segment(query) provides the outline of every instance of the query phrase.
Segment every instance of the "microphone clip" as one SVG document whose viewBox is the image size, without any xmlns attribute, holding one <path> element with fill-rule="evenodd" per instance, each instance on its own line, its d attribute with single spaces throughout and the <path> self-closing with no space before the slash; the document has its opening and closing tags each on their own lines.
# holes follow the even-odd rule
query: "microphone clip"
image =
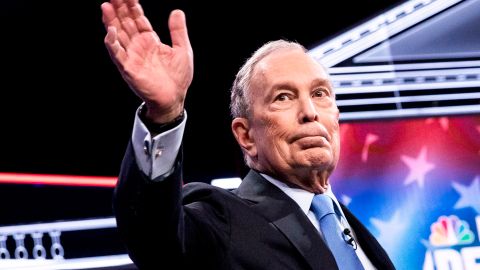
<svg viewBox="0 0 480 270">
<path fill-rule="evenodd" d="M 358 248 L 357 244 L 354 238 L 351 233 L 351 230 L 349 228 L 345 228 L 343 231 L 343 237 L 345 242 L 353 247 L 355 251 Z"/>
</svg>

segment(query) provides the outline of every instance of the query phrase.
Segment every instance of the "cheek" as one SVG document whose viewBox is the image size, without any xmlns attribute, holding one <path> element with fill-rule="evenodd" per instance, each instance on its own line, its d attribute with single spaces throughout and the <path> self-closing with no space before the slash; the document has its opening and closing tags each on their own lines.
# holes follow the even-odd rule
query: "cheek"
<svg viewBox="0 0 480 270">
<path fill-rule="evenodd" d="M 335 106 L 326 111 L 324 111 L 322 121 L 323 125 L 327 128 L 328 132 L 333 136 L 335 134 L 339 133 L 339 112 L 336 106 Z"/>
<path fill-rule="evenodd" d="M 285 118 L 281 117 L 269 118 L 271 117 L 262 119 L 263 131 L 263 133 L 267 140 L 274 142 L 287 138 L 289 133 L 289 128 L 286 124 Z"/>
<path fill-rule="evenodd" d="M 340 148 L 341 146 L 340 141 L 340 137 L 339 124 L 336 120 L 332 126 L 333 130 L 331 137 L 332 135 L 332 149 L 335 162 L 338 162 L 340 154 Z"/>
<path fill-rule="evenodd" d="M 339 129 L 339 111 L 337 106 L 335 105 L 333 105 L 331 109 L 331 118 L 332 126 L 331 124 L 333 131 L 334 131 L 338 133 Z"/>
<path fill-rule="evenodd" d="M 339 115 L 337 107 L 333 107 L 329 112 L 327 117 L 324 118 L 324 122 L 323 122 L 328 132 L 331 137 L 331 145 L 333 150 L 333 154 L 337 160 L 340 150 L 340 136 Z"/>
<path fill-rule="evenodd" d="M 335 143 L 335 145 L 337 149 L 339 148 L 340 140 L 340 128 L 338 118 L 334 117 L 336 118 L 332 119 L 331 128 L 332 139 Z"/>
<path fill-rule="evenodd" d="M 276 144 L 278 135 L 278 127 L 275 126 L 275 123 L 272 122 L 271 119 L 265 118 L 261 118 L 254 127 L 254 133 L 255 141 L 258 147 L 262 149 L 262 152 L 269 152 L 272 148 Z"/>
</svg>

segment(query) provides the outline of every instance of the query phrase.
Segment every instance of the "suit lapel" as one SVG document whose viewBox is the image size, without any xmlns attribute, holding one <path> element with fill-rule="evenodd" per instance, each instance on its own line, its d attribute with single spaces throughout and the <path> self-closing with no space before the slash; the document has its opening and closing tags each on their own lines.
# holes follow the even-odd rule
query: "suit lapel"
<svg viewBox="0 0 480 270">
<path fill-rule="evenodd" d="M 353 230 L 356 237 L 365 253 L 374 266 L 378 269 L 395 269 L 395 268 L 385 251 L 374 237 L 361 223 L 345 206 L 341 205 L 343 211 L 347 219 Z"/>
<path fill-rule="evenodd" d="M 240 197 L 252 202 L 252 209 L 263 216 L 281 231 L 292 244 L 303 256 L 313 269 L 338 269 L 332 254 L 321 238 L 318 232 L 307 217 L 296 203 L 282 191 L 269 182 L 256 172 L 251 170 L 242 182 L 240 186 L 235 192 Z"/>
</svg>

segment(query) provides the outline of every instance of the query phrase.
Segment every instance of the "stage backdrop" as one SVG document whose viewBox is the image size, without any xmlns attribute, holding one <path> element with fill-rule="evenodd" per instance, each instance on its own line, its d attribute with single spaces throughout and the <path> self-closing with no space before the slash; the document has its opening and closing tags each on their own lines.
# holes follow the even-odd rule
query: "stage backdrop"
<svg viewBox="0 0 480 270">
<path fill-rule="evenodd" d="M 353 211 L 378 239 L 390 255 L 398 269 L 404 270 L 419 269 L 429 270 L 458 269 L 480 269 L 480 115 L 459 116 L 352 122 L 342 123 L 341 128 L 342 149 L 340 163 L 332 178 L 333 188 L 339 198 L 343 202 Z"/>
</svg>

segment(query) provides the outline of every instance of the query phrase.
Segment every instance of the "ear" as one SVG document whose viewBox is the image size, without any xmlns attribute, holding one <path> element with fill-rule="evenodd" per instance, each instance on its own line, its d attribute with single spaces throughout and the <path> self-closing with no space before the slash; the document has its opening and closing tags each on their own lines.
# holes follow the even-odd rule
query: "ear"
<svg viewBox="0 0 480 270">
<path fill-rule="evenodd" d="M 232 131 L 238 143 L 242 149 L 251 159 L 255 159 L 257 155 L 257 151 L 255 141 L 253 137 L 250 132 L 250 127 L 248 119 L 244 118 L 234 118 L 231 125 Z"/>
</svg>

